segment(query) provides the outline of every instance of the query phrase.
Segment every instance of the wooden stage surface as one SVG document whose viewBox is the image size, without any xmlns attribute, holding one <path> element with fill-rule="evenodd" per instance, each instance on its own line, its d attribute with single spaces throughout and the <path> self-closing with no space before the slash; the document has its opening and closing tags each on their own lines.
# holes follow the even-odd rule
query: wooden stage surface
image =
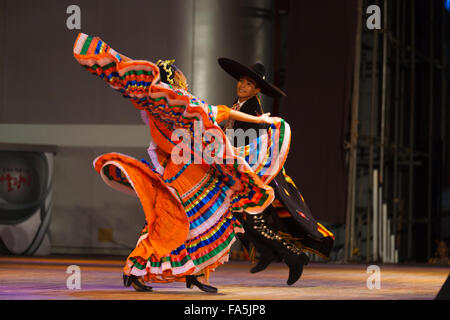
<svg viewBox="0 0 450 320">
<path fill-rule="evenodd" d="M 446 266 L 410 265 L 379 265 L 381 285 L 379 289 L 368 289 L 366 282 L 371 274 L 366 272 L 368 265 L 356 264 L 312 263 L 305 267 L 301 279 L 292 286 L 286 285 L 288 270 L 287 266 L 281 263 L 274 263 L 262 272 L 250 275 L 251 261 L 231 261 L 211 273 L 210 283 L 220 289 L 217 294 L 205 293 L 196 288 L 187 290 L 184 283 L 152 283 L 153 292 L 136 292 L 132 287 L 124 288 L 122 282 L 122 269 L 125 258 L 79 257 L 65 257 L 51 256 L 49 257 L 0 257 L 0 300 L 66 300 L 70 299 L 93 300 L 263 300 L 430 300 L 435 298 L 450 272 L 450 268 Z M 70 265 L 80 266 L 80 289 L 68 289 L 66 283 L 71 274 L 65 272 Z"/>
</svg>

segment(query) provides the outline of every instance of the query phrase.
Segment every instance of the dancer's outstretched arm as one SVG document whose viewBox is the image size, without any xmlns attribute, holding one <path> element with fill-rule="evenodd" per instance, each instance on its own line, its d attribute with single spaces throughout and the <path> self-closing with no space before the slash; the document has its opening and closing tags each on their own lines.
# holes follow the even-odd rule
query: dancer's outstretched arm
<svg viewBox="0 0 450 320">
<path fill-rule="evenodd" d="M 244 113 L 239 111 L 233 110 L 230 111 L 230 115 L 229 117 L 234 120 L 253 123 L 261 123 L 272 124 L 276 118 L 270 117 L 270 113 L 266 113 L 260 116 L 255 116 Z"/>
</svg>

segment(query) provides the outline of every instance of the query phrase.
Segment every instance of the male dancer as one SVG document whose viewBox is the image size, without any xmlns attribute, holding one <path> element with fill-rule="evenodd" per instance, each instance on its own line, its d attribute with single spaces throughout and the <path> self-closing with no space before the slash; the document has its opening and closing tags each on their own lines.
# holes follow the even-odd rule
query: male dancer
<svg viewBox="0 0 450 320">
<path fill-rule="evenodd" d="M 275 189 L 276 198 L 270 207 L 258 215 L 244 213 L 236 216 L 243 225 L 246 233 L 240 238 L 244 245 L 249 248 L 249 243 L 253 244 L 260 255 L 260 259 L 256 266 L 251 269 L 251 273 L 259 272 L 265 269 L 271 262 L 283 260 L 289 267 L 288 285 L 292 285 L 302 276 L 303 266 L 308 264 L 309 258 L 302 250 L 306 250 L 324 257 L 329 257 L 334 238 L 331 233 L 314 220 L 303 198 L 290 177 L 286 174 L 284 167 L 269 185 Z M 274 97 L 287 96 L 283 91 L 265 80 L 265 67 L 260 63 L 256 63 L 249 68 L 235 61 L 225 58 L 218 58 L 219 65 L 234 78 L 238 81 L 236 89 L 237 99 L 231 109 L 254 115 L 264 114 L 258 95 L 262 93 Z M 264 128 L 264 126 L 236 121 L 228 120 L 223 129 L 255 129 L 257 133 L 259 128 Z"/>
</svg>

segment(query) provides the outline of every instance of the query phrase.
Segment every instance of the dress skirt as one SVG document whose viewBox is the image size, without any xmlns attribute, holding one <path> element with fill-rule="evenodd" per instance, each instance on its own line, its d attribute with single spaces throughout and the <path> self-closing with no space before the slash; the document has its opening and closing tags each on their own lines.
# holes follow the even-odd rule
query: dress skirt
<svg viewBox="0 0 450 320">
<path fill-rule="evenodd" d="M 271 125 L 266 134 L 260 135 L 248 145 L 240 148 L 234 148 L 225 134 L 216 123 L 229 113 L 229 107 L 210 105 L 186 91 L 174 88 L 160 81 L 158 67 L 150 61 L 126 59 L 100 39 L 80 33 L 74 45 L 74 58 L 91 73 L 101 78 L 111 87 L 120 93 L 145 115 L 152 141 L 149 150 L 149 161 L 140 161 L 129 156 L 114 152 L 102 155 L 94 160 L 94 167 L 106 184 L 115 189 L 138 198 L 144 211 L 146 224 L 142 230 L 135 249 L 130 253 L 125 264 L 124 273 L 143 277 L 145 281 L 159 282 L 184 281 L 186 275 L 212 271 L 218 266 L 228 261 L 229 252 L 238 232 L 244 231 L 233 215 L 234 212 L 260 213 L 274 200 L 274 192 L 269 184 L 282 168 L 290 147 L 290 127 L 284 120 L 278 119 Z M 174 134 L 182 132 L 182 140 L 179 135 L 174 138 Z M 174 156 L 181 154 L 183 161 Z"/>
</svg>

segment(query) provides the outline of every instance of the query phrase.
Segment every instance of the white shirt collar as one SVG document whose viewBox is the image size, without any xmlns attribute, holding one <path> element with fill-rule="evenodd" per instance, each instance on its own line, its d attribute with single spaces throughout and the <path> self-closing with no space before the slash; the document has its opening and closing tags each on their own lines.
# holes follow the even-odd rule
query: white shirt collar
<svg viewBox="0 0 450 320">
<path fill-rule="evenodd" d="M 241 108 L 243 104 L 247 101 L 249 100 L 246 100 L 242 101 L 242 102 L 238 100 L 237 102 Z"/>
</svg>

